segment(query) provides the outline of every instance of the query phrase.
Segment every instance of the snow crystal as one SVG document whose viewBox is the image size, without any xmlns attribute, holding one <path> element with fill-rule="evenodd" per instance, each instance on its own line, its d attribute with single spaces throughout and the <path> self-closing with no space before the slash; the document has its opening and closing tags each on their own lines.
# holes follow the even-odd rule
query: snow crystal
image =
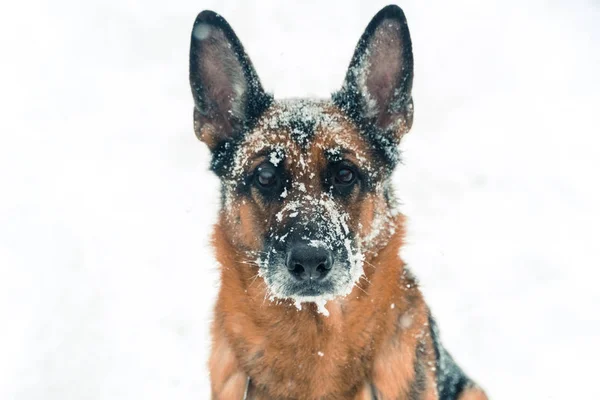
<svg viewBox="0 0 600 400">
<path fill-rule="evenodd" d="M 311 239 L 313 240 L 310 240 L 308 245 L 312 247 L 319 248 L 319 247 L 326 248 L 327 248 L 326 243 L 321 240 L 317 240 Z"/>
<path fill-rule="evenodd" d="M 413 322 L 413 316 L 407 313 L 402 315 L 399 320 L 399 324 L 402 329 L 409 329 Z"/>
<path fill-rule="evenodd" d="M 368 47 L 364 52 L 358 65 L 353 68 L 352 71 L 355 75 L 359 91 L 363 97 L 366 105 L 365 115 L 367 118 L 371 118 L 377 115 L 378 111 L 378 105 L 375 99 L 371 95 L 368 89 L 367 82 L 370 65 L 370 50 Z"/>
<path fill-rule="evenodd" d="M 319 314 L 320 313 L 327 317 L 330 315 L 329 311 L 327 310 L 325 306 L 327 302 L 327 300 L 323 299 L 316 299 L 314 302 L 316 303 Z"/>
<path fill-rule="evenodd" d="M 200 23 L 193 30 L 193 36 L 198 40 L 203 40 L 209 37 L 212 29 L 210 25 L 206 24 Z"/>
<path fill-rule="evenodd" d="M 325 315 L 329 314 L 325 306 L 328 301 L 350 294 L 363 274 L 364 252 L 371 250 L 375 240 L 384 232 L 386 236 L 393 232 L 392 215 L 387 209 L 375 212 L 373 222 L 364 236 L 352 236 L 349 225 L 349 216 L 337 197 L 331 192 L 312 192 L 314 181 L 320 174 L 310 157 L 309 144 L 313 143 L 321 149 L 326 158 L 332 161 L 341 161 L 349 154 L 363 172 L 375 180 L 380 178 L 378 170 L 371 165 L 365 149 L 357 146 L 355 138 L 342 127 L 349 122 L 344 115 L 328 112 L 331 102 L 302 100 L 284 100 L 276 103 L 258 122 L 254 130 L 248 133 L 234 155 L 233 164 L 224 180 L 225 207 L 235 207 L 236 188 L 254 169 L 260 156 L 275 166 L 290 163 L 295 167 L 289 183 L 281 191 L 278 198 L 283 199 L 281 208 L 275 212 L 274 222 L 279 223 L 288 218 L 297 218 L 293 225 L 302 233 L 300 237 L 314 247 L 320 247 L 331 250 L 345 257 L 334 257 L 339 265 L 333 267 L 334 272 L 327 277 L 332 288 L 330 292 L 317 296 L 295 296 L 289 282 L 289 274 L 280 250 L 266 249 L 259 261 L 259 273 L 267 282 L 268 291 L 267 298 L 276 301 L 285 298 L 293 299 L 299 309 L 302 303 L 313 302 L 317 304 L 319 312 Z M 334 145 L 325 141 L 311 142 L 308 137 L 324 132 L 335 137 Z M 390 198 L 387 183 L 378 183 L 375 190 L 378 199 Z M 276 235 L 279 230 L 274 228 L 270 237 L 271 242 L 285 244 L 286 235 Z M 311 231 L 303 231 L 310 225 Z M 228 216 L 237 214 L 231 211 Z"/>
<path fill-rule="evenodd" d="M 269 160 L 274 166 L 278 166 L 279 164 L 282 160 L 282 155 L 281 153 L 277 151 L 272 151 L 274 152 L 271 152 Z"/>
</svg>

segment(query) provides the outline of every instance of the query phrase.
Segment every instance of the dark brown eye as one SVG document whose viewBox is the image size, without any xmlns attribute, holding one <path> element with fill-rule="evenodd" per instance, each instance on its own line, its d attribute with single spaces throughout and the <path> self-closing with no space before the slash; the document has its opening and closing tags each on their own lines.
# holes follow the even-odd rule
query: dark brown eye
<svg viewBox="0 0 600 400">
<path fill-rule="evenodd" d="M 277 177 L 276 172 L 273 166 L 269 165 L 265 165 L 257 168 L 256 180 L 259 186 L 265 188 L 270 188 L 276 185 L 278 181 Z"/>
<path fill-rule="evenodd" d="M 356 176 L 355 172 L 351 169 L 346 167 L 341 167 L 337 172 L 335 178 L 336 184 L 341 185 L 349 185 L 353 184 L 356 178 Z"/>
</svg>

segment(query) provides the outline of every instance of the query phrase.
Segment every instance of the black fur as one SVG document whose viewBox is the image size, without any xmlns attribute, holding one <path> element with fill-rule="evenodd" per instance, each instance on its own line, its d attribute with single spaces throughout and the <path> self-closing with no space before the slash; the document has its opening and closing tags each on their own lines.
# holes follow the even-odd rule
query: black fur
<svg viewBox="0 0 600 400">
<path fill-rule="evenodd" d="M 410 400 L 418 400 L 422 398 L 422 396 L 426 389 L 427 385 L 427 377 L 424 363 L 425 347 L 424 342 L 418 342 L 415 353 L 414 374 L 413 382 L 412 382 L 408 398 Z"/>
<path fill-rule="evenodd" d="M 223 170 L 227 165 L 231 165 L 231 161 L 240 137 L 252 129 L 260 117 L 273 103 L 273 96 L 264 91 L 257 74 L 241 43 L 231 27 L 223 17 L 212 11 L 207 10 L 200 13 L 195 20 L 191 38 L 189 65 L 189 78 L 195 105 L 195 113 L 205 116 L 213 112 L 214 106 L 206 96 L 205 85 L 202 79 L 200 61 L 203 56 L 201 43 L 194 36 L 194 29 L 200 24 L 205 24 L 220 30 L 225 36 L 237 60 L 242 68 L 247 87 L 246 98 L 243 121 L 233 121 L 234 130 L 228 139 L 223 140 L 214 151 L 213 159 L 211 163 L 211 169 L 219 176 L 223 176 Z"/>
<path fill-rule="evenodd" d="M 381 10 L 370 22 L 358 43 L 350 64 L 342 89 L 332 95 L 333 102 L 348 115 L 348 116 L 366 136 L 369 140 L 377 156 L 379 156 L 389 168 L 390 172 L 397 164 L 399 160 L 398 141 L 394 133 L 376 125 L 374 120 L 365 115 L 366 105 L 358 84 L 356 70 L 376 30 L 384 20 L 392 19 L 400 22 L 402 41 L 402 56 L 403 72 L 394 86 L 396 95 L 390 105 L 394 109 L 389 111 L 398 112 L 412 108 L 412 98 L 410 94 L 412 89 L 413 75 L 413 65 L 412 46 L 406 18 L 401 8 L 394 5 L 389 5 Z"/>
<path fill-rule="evenodd" d="M 235 154 L 242 140 L 244 135 L 241 134 L 229 140 L 221 141 L 213 151 L 210 165 L 210 169 L 220 178 L 224 177 L 232 165 Z"/>
<path fill-rule="evenodd" d="M 429 318 L 430 333 L 434 348 L 436 359 L 436 377 L 439 396 L 439 400 L 456 400 L 461 393 L 469 386 L 473 385 L 461 368 L 457 365 L 453 358 L 442 345 L 440 340 L 438 327 L 430 313 Z"/>
<path fill-rule="evenodd" d="M 315 118 L 307 118 L 300 114 L 294 114 L 289 119 L 289 128 L 291 131 L 291 138 L 302 147 L 306 147 L 310 142 L 313 138 L 315 133 L 314 131 L 316 123 Z"/>
</svg>

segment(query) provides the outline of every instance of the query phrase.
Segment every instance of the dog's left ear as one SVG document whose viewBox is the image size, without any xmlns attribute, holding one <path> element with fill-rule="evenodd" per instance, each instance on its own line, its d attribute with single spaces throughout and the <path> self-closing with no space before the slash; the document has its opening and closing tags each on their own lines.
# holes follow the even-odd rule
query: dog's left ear
<svg viewBox="0 0 600 400">
<path fill-rule="evenodd" d="M 403 134 L 409 130 L 412 124 L 413 104 L 411 92 L 413 80 L 413 60 L 411 38 L 404 13 L 398 6 L 390 5 L 378 12 L 369 24 L 359 41 L 349 67 L 342 89 L 333 95 L 334 102 L 361 126 L 367 125 L 376 127 L 379 132 L 383 131 L 388 140 L 392 140 L 392 145 L 397 143 Z"/>
<path fill-rule="evenodd" d="M 194 116 L 194 127 L 197 137 L 204 142 L 214 151 L 218 147 L 243 134 L 247 126 L 257 119 L 272 102 L 272 96 L 264 92 L 259 79 L 241 43 L 230 26 L 222 16 L 208 10 L 200 13 L 196 18 L 191 37 L 189 79 L 195 103 Z"/>
</svg>

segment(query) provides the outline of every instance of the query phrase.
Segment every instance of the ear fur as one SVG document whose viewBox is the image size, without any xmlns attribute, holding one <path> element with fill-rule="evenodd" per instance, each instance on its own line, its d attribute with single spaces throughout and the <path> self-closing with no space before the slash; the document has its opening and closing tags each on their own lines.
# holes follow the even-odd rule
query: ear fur
<svg viewBox="0 0 600 400">
<path fill-rule="evenodd" d="M 413 76 L 413 60 L 411 39 L 405 15 L 398 6 L 389 5 L 377 13 L 368 25 L 358 43 L 350 64 L 342 89 L 333 95 L 334 102 L 344 111 L 364 130 L 370 134 L 372 140 L 379 141 L 381 146 L 396 147 L 400 139 L 412 126 L 413 110 L 412 90 Z"/>
<path fill-rule="evenodd" d="M 222 16 L 208 10 L 200 13 L 195 21 L 191 37 L 189 79 L 195 103 L 194 116 L 194 127 L 197 137 L 206 143 L 213 152 L 218 146 L 241 135 L 272 103 L 272 97 L 264 91 L 252 64 L 241 43 L 228 23 Z"/>
</svg>

